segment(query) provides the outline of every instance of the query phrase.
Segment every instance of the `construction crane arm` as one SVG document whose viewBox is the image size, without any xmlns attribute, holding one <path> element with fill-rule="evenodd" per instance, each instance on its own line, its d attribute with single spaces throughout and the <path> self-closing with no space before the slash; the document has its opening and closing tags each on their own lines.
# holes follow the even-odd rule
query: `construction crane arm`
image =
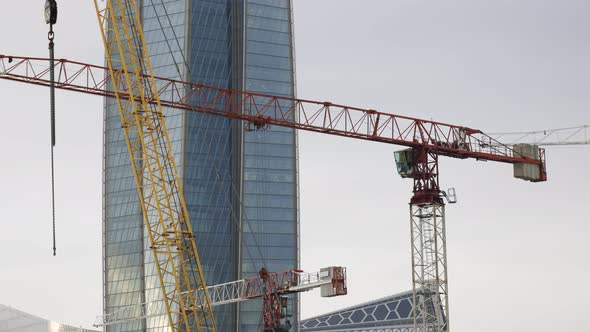
<svg viewBox="0 0 590 332">
<path fill-rule="evenodd" d="M 249 125 L 259 129 L 273 125 L 410 147 L 436 150 L 438 155 L 459 158 L 470 158 L 514 164 L 523 163 L 539 165 L 544 175 L 544 154 L 538 159 L 530 158 L 516 152 L 510 147 L 477 129 L 386 113 L 374 110 L 348 106 L 332 103 L 276 96 L 214 87 L 159 77 L 155 77 L 162 106 L 217 115 L 246 121 Z M 117 70 L 110 74 L 105 67 L 61 59 L 56 61 L 56 88 L 110 97 L 114 97 L 114 92 L 109 87 L 109 82 L 121 86 L 125 84 Z M 14 56 L 0 55 L 0 79 L 4 79 L 40 85 L 48 87 L 48 59 Z M 155 104 L 155 99 L 147 101 Z"/>
<path fill-rule="evenodd" d="M 347 295 L 346 272 L 345 267 L 328 267 L 315 272 L 309 273 L 298 270 L 292 270 L 268 273 L 268 278 L 274 286 L 269 288 L 262 278 L 258 276 L 216 285 L 207 286 L 211 306 L 216 306 L 240 302 L 265 296 L 270 292 L 277 294 L 287 294 L 307 291 L 318 288 L 322 288 L 322 296 L 326 297 Z M 125 307 L 107 314 L 98 316 L 94 326 L 107 326 L 165 314 L 163 301 L 154 301 Z M 197 306 L 202 306 L 202 303 L 197 303 Z"/>
<path fill-rule="evenodd" d="M 561 146 L 584 145 L 590 144 L 590 125 L 582 125 L 573 127 L 541 130 L 537 131 L 521 132 L 490 133 L 489 136 L 502 141 L 509 142 L 505 145 L 513 145 L 521 143 L 533 144 L 541 146 Z"/>
<path fill-rule="evenodd" d="M 217 332 L 216 323 L 207 292 L 202 268 L 198 254 L 194 235 L 175 162 L 162 107 L 147 48 L 138 6 L 136 0 L 108 0 L 100 4 L 94 0 L 97 17 L 104 46 L 107 66 L 102 72 L 108 72 L 113 79 L 108 83 L 117 106 L 133 172 L 143 220 L 161 293 L 168 320 L 168 329 L 172 332 L 178 331 Z M 196 306 L 197 301 L 203 304 Z"/>
</svg>

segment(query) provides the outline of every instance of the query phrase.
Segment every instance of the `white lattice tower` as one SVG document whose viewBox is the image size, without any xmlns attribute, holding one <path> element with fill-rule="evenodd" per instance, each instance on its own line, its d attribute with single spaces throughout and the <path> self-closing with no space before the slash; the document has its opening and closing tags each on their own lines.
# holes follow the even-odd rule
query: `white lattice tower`
<svg viewBox="0 0 590 332">
<path fill-rule="evenodd" d="M 448 292 L 447 271 L 445 217 L 444 204 L 436 203 L 429 203 L 425 204 L 410 204 L 411 226 L 413 283 L 414 323 L 415 331 L 430 332 L 449 331 L 448 319 L 448 301 L 447 296 Z"/>
</svg>

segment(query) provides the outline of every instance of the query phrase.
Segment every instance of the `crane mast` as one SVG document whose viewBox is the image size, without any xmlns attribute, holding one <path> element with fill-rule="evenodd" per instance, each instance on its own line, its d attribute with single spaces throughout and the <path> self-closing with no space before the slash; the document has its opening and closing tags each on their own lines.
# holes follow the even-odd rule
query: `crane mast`
<svg viewBox="0 0 590 332">
<path fill-rule="evenodd" d="M 445 207 L 439 186 L 438 155 L 434 149 L 414 149 L 409 150 L 414 161 L 411 172 L 413 179 L 413 195 L 410 201 L 410 215 L 413 299 L 414 315 L 414 331 L 449 331 L 448 295 L 445 216 Z"/>
<path fill-rule="evenodd" d="M 332 103 L 276 96 L 226 89 L 159 77 L 154 78 L 161 94 L 167 97 L 162 100 L 137 96 L 126 92 L 122 94 L 109 86 L 128 86 L 121 78 L 123 73 L 113 69 L 103 78 L 104 67 L 61 59 L 55 64 L 58 73 L 56 88 L 109 97 L 124 96 L 129 104 L 143 103 L 144 107 L 163 106 L 190 111 L 211 114 L 244 121 L 252 128 L 259 129 L 271 126 L 279 126 L 338 136 L 404 146 L 409 148 L 395 153 L 398 173 L 403 177 L 413 179 L 413 195 L 410 201 L 411 244 L 414 317 L 415 330 L 426 332 L 450 331 L 449 316 L 444 193 L 440 190 L 438 160 L 440 156 L 513 164 L 515 177 L 534 182 L 547 181 L 544 150 L 535 145 L 522 144 L 513 148 L 476 129 Z M 47 68 L 47 59 L 0 55 L 0 78 L 45 86 L 49 86 L 46 69 L 39 70 L 34 68 Z M 141 72 L 133 71 L 133 75 L 140 81 Z M 16 60 L 14 64 L 7 63 L 6 59 Z M 184 208 L 182 218 L 188 218 Z"/>
<path fill-rule="evenodd" d="M 95 7 L 105 48 L 109 74 L 117 79 L 110 82 L 118 107 L 132 165 L 143 216 L 157 272 L 163 299 L 171 331 L 217 331 L 193 234 L 174 159 L 157 88 L 150 62 L 136 0 L 107 0 L 104 9 L 94 0 Z"/>
</svg>

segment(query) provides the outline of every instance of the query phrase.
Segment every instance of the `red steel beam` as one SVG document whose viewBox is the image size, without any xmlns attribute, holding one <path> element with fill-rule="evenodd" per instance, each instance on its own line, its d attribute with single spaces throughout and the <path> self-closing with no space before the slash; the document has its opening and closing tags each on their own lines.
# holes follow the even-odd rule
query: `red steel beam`
<svg viewBox="0 0 590 332">
<path fill-rule="evenodd" d="M 159 77 L 155 77 L 162 106 L 222 116 L 228 118 L 242 120 L 257 128 L 262 128 L 273 125 L 309 131 L 417 148 L 424 148 L 434 150 L 440 155 L 458 158 L 470 158 L 508 163 L 517 163 L 521 162 L 539 165 L 544 169 L 544 159 L 532 159 L 518 154 L 509 147 L 476 129 L 409 117 L 331 103 L 269 95 L 221 88 Z M 115 72 L 115 78 L 111 77 L 107 68 L 95 65 L 63 59 L 55 60 L 56 88 L 114 98 L 113 84 L 119 84 L 122 91 L 126 90 L 119 71 Z M 49 59 L 40 58 L 0 55 L 0 79 L 3 79 L 49 87 Z M 155 99 L 151 103 L 158 103 Z"/>
</svg>

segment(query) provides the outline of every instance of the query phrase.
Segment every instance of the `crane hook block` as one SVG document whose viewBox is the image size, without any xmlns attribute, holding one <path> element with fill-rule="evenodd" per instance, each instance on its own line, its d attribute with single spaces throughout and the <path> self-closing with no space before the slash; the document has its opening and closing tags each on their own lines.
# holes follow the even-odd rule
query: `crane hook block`
<svg viewBox="0 0 590 332">
<path fill-rule="evenodd" d="M 46 24 L 48 24 L 52 25 L 56 24 L 58 11 L 57 8 L 57 4 L 56 0 L 46 0 L 45 7 L 45 13 L 44 11 Z"/>
</svg>

